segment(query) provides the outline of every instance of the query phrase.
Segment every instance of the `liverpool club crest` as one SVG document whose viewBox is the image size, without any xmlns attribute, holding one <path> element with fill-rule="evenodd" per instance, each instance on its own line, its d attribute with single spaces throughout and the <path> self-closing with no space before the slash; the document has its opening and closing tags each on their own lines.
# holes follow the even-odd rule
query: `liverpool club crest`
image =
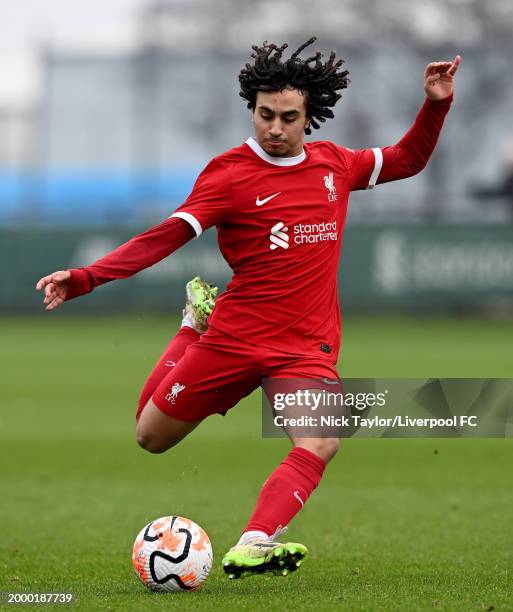
<svg viewBox="0 0 513 612">
<path fill-rule="evenodd" d="M 329 192 L 327 197 L 329 202 L 337 201 L 337 197 L 336 188 L 334 184 L 334 177 L 332 172 L 330 172 L 329 175 L 323 177 L 325 186 L 328 190 Z"/>
</svg>

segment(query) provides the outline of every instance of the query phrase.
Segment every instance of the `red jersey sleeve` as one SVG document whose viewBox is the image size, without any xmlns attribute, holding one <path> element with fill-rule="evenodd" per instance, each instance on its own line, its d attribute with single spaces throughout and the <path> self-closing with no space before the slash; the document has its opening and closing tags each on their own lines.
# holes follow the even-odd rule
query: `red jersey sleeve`
<svg viewBox="0 0 513 612">
<path fill-rule="evenodd" d="M 69 280 L 66 301 L 88 293 L 96 287 L 112 280 L 128 278 L 138 272 L 153 265 L 166 257 L 193 238 L 194 234 L 190 226 L 179 219 L 168 219 L 162 223 L 134 237 L 124 244 L 87 267 L 70 270 L 71 276 Z"/>
<path fill-rule="evenodd" d="M 194 230 L 197 236 L 210 227 L 221 223 L 227 217 L 233 205 L 231 178 L 228 168 L 216 158 L 208 164 L 198 177 L 191 192 L 186 201 L 170 216 L 180 218 L 188 222 Z"/>
<path fill-rule="evenodd" d="M 450 108 L 453 98 L 452 94 L 446 98 L 438 101 L 426 99 L 413 124 L 406 134 L 397 144 L 383 148 L 378 148 L 355 150 L 339 147 L 345 158 L 348 170 L 350 190 L 371 189 L 377 184 L 410 177 L 421 171 L 426 165 L 435 147 L 444 122 L 445 117 Z"/>
<path fill-rule="evenodd" d="M 381 170 L 382 164 L 381 149 L 365 149 L 359 150 L 345 149 L 345 154 L 349 177 L 350 190 L 370 189 L 374 186 Z"/>
</svg>

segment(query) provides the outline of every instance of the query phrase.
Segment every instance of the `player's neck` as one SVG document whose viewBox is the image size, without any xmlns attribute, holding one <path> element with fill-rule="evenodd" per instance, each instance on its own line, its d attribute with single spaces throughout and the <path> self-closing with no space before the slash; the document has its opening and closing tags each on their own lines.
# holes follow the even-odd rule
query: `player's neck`
<svg viewBox="0 0 513 612">
<path fill-rule="evenodd" d="M 265 151 L 254 137 L 247 138 L 246 144 L 261 158 L 269 163 L 274 165 L 287 166 L 297 165 L 305 159 L 306 155 L 303 147 L 298 155 L 284 157 L 271 155 Z"/>
</svg>

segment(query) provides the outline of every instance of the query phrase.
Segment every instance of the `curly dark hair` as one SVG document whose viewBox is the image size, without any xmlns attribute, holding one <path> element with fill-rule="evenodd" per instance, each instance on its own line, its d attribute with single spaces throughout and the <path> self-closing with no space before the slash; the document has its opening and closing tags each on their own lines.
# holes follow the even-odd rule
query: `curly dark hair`
<svg viewBox="0 0 513 612">
<path fill-rule="evenodd" d="M 327 62 L 322 62 L 323 53 L 319 52 L 304 61 L 298 57 L 305 48 L 315 42 L 318 38 L 312 37 L 295 51 L 288 60 L 282 63 L 282 54 L 289 44 L 285 43 L 280 47 L 265 40 L 260 48 L 253 44 L 251 57 L 255 59 L 254 65 L 247 63 L 238 76 L 241 89 L 239 95 L 248 101 L 248 108 L 255 110 L 257 91 L 281 91 L 289 87 L 297 89 L 306 95 L 306 111 L 312 127 L 316 129 L 328 118 L 333 118 L 334 114 L 330 107 L 334 107 L 341 96 L 337 91 L 345 89 L 350 82 L 347 70 L 339 70 L 345 60 L 340 59 L 335 62 L 336 52 L 332 51 Z M 308 125 L 305 129 L 305 134 L 312 134 Z"/>
</svg>

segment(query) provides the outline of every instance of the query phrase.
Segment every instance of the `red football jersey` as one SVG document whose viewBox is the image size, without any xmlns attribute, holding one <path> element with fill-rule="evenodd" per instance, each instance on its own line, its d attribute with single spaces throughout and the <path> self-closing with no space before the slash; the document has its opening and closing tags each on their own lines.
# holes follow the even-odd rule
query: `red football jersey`
<svg viewBox="0 0 513 612">
<path fill-rule="evenodd" d="M 198 234 L 216 224 L 220 249 L 234 273 L 225 293 L 218 297 L 209 325 L 228 334 L 252 343 L 296 354 L 309 355 L 336 361 L 340 342 L 340 313 L 337 288 L 337 273 L 350 189 L 367 186 L 382 160 L 381 150 L 351 151 L 329 142 L 316 142 L 305 144 L 302 154 L 292 158 L 279 158 L 268 155 L 251 137 L 246 143 L 223 154 L 211 161 L 200 175 L 188 199 L 172 216 L 187 220 Z"/>
</svg>

